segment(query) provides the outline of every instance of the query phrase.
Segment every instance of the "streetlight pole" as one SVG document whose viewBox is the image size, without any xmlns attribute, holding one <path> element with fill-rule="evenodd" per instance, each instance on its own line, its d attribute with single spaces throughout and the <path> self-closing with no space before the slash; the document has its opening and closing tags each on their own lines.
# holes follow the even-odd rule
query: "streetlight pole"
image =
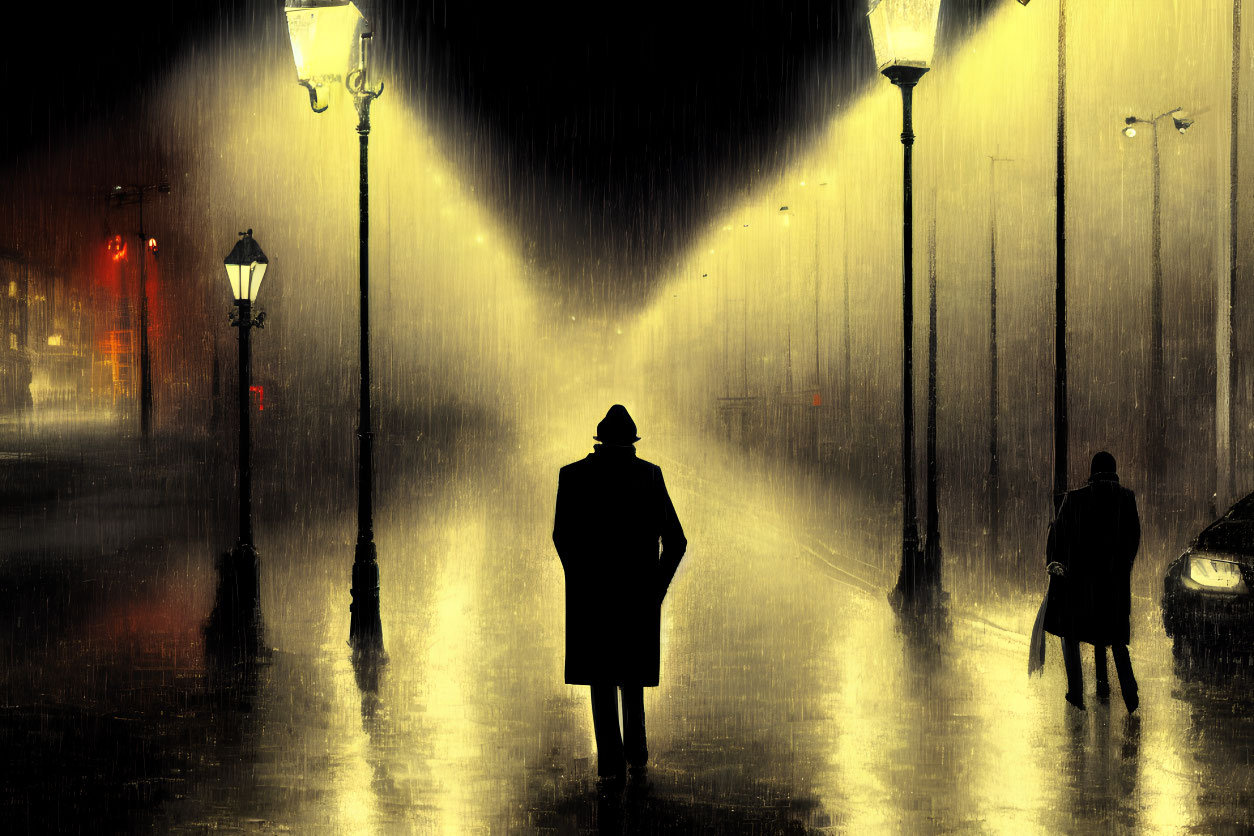
<svg viewBox="0 0 1254 836">
<path fill-rule="evenodd" d="M 1233 329 L 1237 287 L 1238 255 L 1239 120 L 1242 23 L 1242 0 L 1233 0 L 1232 25 L 1230 115 L 1229 228 L 1229 265 L 1226 304 L 1219 312 L 1219 329 L 1222 336 L 1217 364 L 1218 392 L 1216 400 L 1217 448 L 1217 482 L 1215 491 L 1220 507 L 1227 504 L 1236 493 L 1235 460 L 1232 427 L 1233 366 L 1234 354 Z"/>
<path fill-rule="evenodd" d="M 1054 506 L 1056 512 L 1060 509 L 1068 484 L 1069 460 L 1069 441 L 1067 372 L 1068 362 L 1066 332 L 1066 213 L 1065 209 L 1066 173 L 1066 0 L 1059 0 L 1058 19 L 1056 165 L 1055 187 L 1056 195 L 1055 228 L 1056 257 L 1055 296 L 1055 447 Z"/>
<path fill-rule="evenodd" d="M 167 195 L 171 189 L 167 183 L 163 182 L 158 184 L 122 186 L 115 186 L 112 195 L 115 204 L 119 206 L 138 203 L 139 225 L 137 235 L 139 242 L 139 317 L 140 361 L 140 427 L 142 439 L 146 442 L 151 436 L 151 421 L 153 400 L 151 379 L 148 315 L 148 297 L 146 285 L 146 264 L 149 248 L 147 235 L 144 228 L 144 194 L 152 190 Z"/>
<path fill-rule="evenodd" d="M 224 261 L 236 308 L 230 324 L 239 329 L 238 409 L 239 413 L 239 472 L 238 479 L 239 529 L 237 543 L 232 551 L 224 555 L 220 570 L 219 591 L 210 623 L 210 636 L 215 646 L 227 651 L 229 656 L 247 658 L 259 649 L 260 617 L 258 555 L 254 542 L 251 508 L 251 447 L 250 424 L 251 358 L 250 336 L 252 328 L 264 327 L 265 313 L 253 316 L 253 307 L 269 261 L 254 239 L 250 229 L 243 233 Z"/>
<path fill-rule="evenodd" d="M 312 111 L 320 114 L 330 105 L 319 103 L 319 92 L 329 84 L 332 89 L 342 82 L 353 98 L 358 117 L 359 153 L 359 308 L 360 395 L 358 435 L 358 529 L 352 573 L 349 643 L 357 653 L 383 653 L 380 607 L 379 571 L 373 528 L 373 454 L 370 393 L 369 304 L 368 143 L 370 131 L 370 105 L 384 90 L 381 82 L 377 90 L 369 88 L 371 31 L 369 24 L 351 0 L 286 0 L 285 9 L 299 84 L 308 90 Z"/>
<path fill-rule="evenodd" d="M 989 558 L 995 561 L 999 551 L 1000 498 L 999 425 L 999 370 L 997 320 L 997 244 L 995 163 L 1012 160 L 990 155 L 990 203 L 989 226 L 990 258 L 989 308 L 990 314 L 989 339 L 989 412 L 988 418 L 989 438 L 988 500 Z"/>
<path fill-rule="evenodd" d="M 931 605 L 937 602 L 937 579 L 927 575 L 925 556 L 920 552 L 915 493 L 915 469 L 913 378 L 913 242 L 912 153 L 915 136 L 912 127 L 912 93 L 920 78 L 928 71 L 934 48 L 940 4 L 940 0 L 869 0 L 867 16 L 877 67 L 902 93 L 903 127 L 900 137 L 903 146 L 902 297 L 902 553 L 899 577 L 890 599 L 908 608 L 921 604 Z"/>
<path fill-rule="evenodd" d="M 1067 388 L 1066 293 L 1066 106 L 1066 0 L 1058 0 L 1057 47 L 1055 206 L 1055 373 L 1054 396 L 1054 474 L 1053 497 L 1055 514 L 1060 507 L 1068 486 L 1069 455 L 1068 397 Z M 1025 7 L 1031 0 L 1017 0 Z"/>
<path fill-rule="evenodd" d="M 927 69 L 895 66 L 883 73 L 901 90 L 903 105 L 903 126 L 901 137 L 903 148 L 903 266 L 902 301 L 903 328 L 902 383 L 902 497 L 903 519 L 902 561 L 896 589 L 906 602 L 913 602 L 919 589 L 919 541 L 916 510 L 913 381 L 913 251 L 912 150 L 915 136 L 912 130 L 912 90 Z"/>
<path fill-rule="evenodd" d="M 1164 393 L 1163 324 L 1163 285 L 1161 255 L 1161 217 L 1160 154 L 1158 121 L 1171 116 L 1175 129 L 1183 135 L 1193 123 L 1192 119 L 1177 115 L 1183 108 L 1177 107 L 1150 119 L 1144 119 L 1134 116 L 1126 117 L 1123 132 L 1130 138 L 1136 135 L 1135 124 L 1148 124 L 1151 128 L 1151 171 L 1152 193 L 1151 246 L 1151 358 L 1150 391 L 1148 399 L 1148 430 L 1146 460 L 1155 475 L 1161 472 L 1165 442 L 1165 426 L 1162 401 Z"/>
<path fill-rule="evenodd" d="M 380 605 L 379 570 L 373 528 L 373 440 L 371 419 L 369 321 L 369 211 L 368 188 L 368 144 L 370 129 L 369 112 L 371 103 L 383 90 L 371 91 L 367 88 L 368 52 L 372 32 L 363 32 L 360 41 L 361 67 L 354 95 L 354 102 L 358 113 L 359 157 L 359 241 L 360 345 L 359 471 L 358 532 L 354 556 L 351 593 L 350 643 L 357 651 L 378 652 L 383 651 Z"/>
<path fill-rule="evenodd" d="M 925 442 L 926 446 L 927 482 L 926 534 L 924 552 L 925 577 L 928 584 L 939 589 L 942 553 L 939 524 L 937 425 L 937 251 L 935 197 L 934 192 L 929 230 L 929 311 L 927 412 Z"/>
</svg>

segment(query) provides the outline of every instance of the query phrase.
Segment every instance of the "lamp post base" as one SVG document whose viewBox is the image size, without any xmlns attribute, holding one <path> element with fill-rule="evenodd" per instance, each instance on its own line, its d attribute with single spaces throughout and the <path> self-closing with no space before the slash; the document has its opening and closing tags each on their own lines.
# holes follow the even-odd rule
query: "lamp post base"
<svg viewBox="0 0 1254 836">
<path fill-rule="evenodd" d="M 222 553 L 217 562 L 218 582 L 214 607 L 205 628 L 206 654 L 212 660 L 221 664 L 235 664 L 252 662 L 263 656 L 263 633 L 259 599 L 258 553 L 251 544 L 238 544 L 232 551 Z"/>
<path fill-rule="evenodd" d="M 377 561 L 375 544 L 370 541 L 358 541 L 356 548 L 352 574 L 350 632 L 349 643 L 355 653 L 382 654 L 384 650 L 383 646 L 380 607 L 379 567 Z"/>
<path fill-rule="evenodd" d="M 897 582 L 889 597 L 895 607 L 912 606 L 918 597 L 921 586 L 922 575 L 923 553 L 919 548 L 917 534 L 908 531 L 903 539 L 901 561 Z"/>
<path fill-rule="evenodd" d="M 895 610 L 902 613 L 928 611 L 944 604 L 946 595 L 940 588 L 940 537 L 929 538 L 929 543 L 920 549 L 917 533 L 909 532 L 904 539 L 900 570 L 897 582 L 888 597 Z"/>
</svg>

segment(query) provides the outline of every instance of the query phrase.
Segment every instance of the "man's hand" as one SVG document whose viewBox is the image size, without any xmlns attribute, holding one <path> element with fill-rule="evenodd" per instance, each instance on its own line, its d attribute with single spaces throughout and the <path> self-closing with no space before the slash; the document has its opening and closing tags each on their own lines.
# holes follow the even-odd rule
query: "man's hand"
<svg viewBox="0 0 1254 836">
<path fill-rule="evenodd" d="M 1066 573 L 1066 566 L 1057 561 L 1053 561 L 1048 564 L 1046 568 L 1049 574 L 1061 577 L 1065 577 Z"/>
</svg>

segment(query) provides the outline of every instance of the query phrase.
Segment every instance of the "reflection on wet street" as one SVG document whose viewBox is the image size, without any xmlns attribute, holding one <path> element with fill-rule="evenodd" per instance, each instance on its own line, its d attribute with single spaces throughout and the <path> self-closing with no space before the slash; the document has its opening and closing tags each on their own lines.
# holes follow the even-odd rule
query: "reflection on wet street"
<svg viewBox="0 0 1254 836">
<path fill-rule="evenodd" d="M 1058 644 L 1051 643 L 1044 678 L 1026 677 L 1027 636 L 1037 601 L 1023 595 L 974 601 L 956 570 L 945 578 L 952 595 L 948 626 L 922 634 L 900 628 L 885 601 L 894 562 L 857 521 L 876 512 L 807 476 L 784 477 L 767 465 L 730 464 L 719 449 L 686 444 L 686 461 L 664 441 L 640 453 L 660 463 L 692 544 L 664 608 L 662 685 L 645 693 L 652 769 L 623 792 L 599 793 L 587 689 L 562 684 L 563 578 L 549 539 L 557 467 L 582 450 L 506 448 L 391 488 L 378 517 L 387 662 L 355 664 L 345 644 L 353 520 L 294 508 L 260 537 L 266 639 L 273 652 L 264 664 L 231 669 L 205 665 L 201 630 L 214 590 L 211 538 L 179 507 L 153 511 L 150 537 L 109 555 L 10 549 L 2 566 L 4 603 L 1 804 L 18 828 L 156 831 L 503 833 L 1225 832 L 1248 826 L 1254 790 L 1254 731 L 1246 667 L 1176 670 L 1152 599 L 1135 600 L 1132 653 L 1141 684 L 1142 710 L 1129 718 L 1116 692 L 1108 706 L 1093 697 L 1091 653 L 1087 658 L 1088 712 L 1067 707 Z M 83 510 L 69 503 L 46 512 L 66 527 Z M 824 507 L 849 530 L 823 531 Z M 191 530 L 192 538 L 156 537 L 161 530 Z"/>
</svg>

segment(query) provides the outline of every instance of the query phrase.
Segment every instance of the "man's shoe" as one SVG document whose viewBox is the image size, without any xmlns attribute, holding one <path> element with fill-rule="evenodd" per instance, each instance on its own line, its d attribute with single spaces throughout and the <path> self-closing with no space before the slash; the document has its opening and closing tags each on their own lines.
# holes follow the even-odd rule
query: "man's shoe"
<svg viewBox="0 0 1254 836">
<path fill-rule="evenodd" d="M 1078 709 L 1082 711 L 1086 710 L 1085 705 L 1082 698 L 1074 697 L 1069 691 L 1065 696 L 1066 701 Z"/>
<path fill-rule="evenodd" d="M 1126 705 L 1128 713 L 1131 714 L 1135 712 L 1139 706 L 1139 696 L 1137 692 L 1133 690 L 1132 694 L 1124 695 L 1125 706 Z"/>
<path fill-rule="evenodd" d="M 1100 703 L 1105 704 L 1109 702 L 1111 691 L 1108 684 L 1104 686 L 1099 685 L 1096 690 L 1096 698 Z"/>
</svg>

